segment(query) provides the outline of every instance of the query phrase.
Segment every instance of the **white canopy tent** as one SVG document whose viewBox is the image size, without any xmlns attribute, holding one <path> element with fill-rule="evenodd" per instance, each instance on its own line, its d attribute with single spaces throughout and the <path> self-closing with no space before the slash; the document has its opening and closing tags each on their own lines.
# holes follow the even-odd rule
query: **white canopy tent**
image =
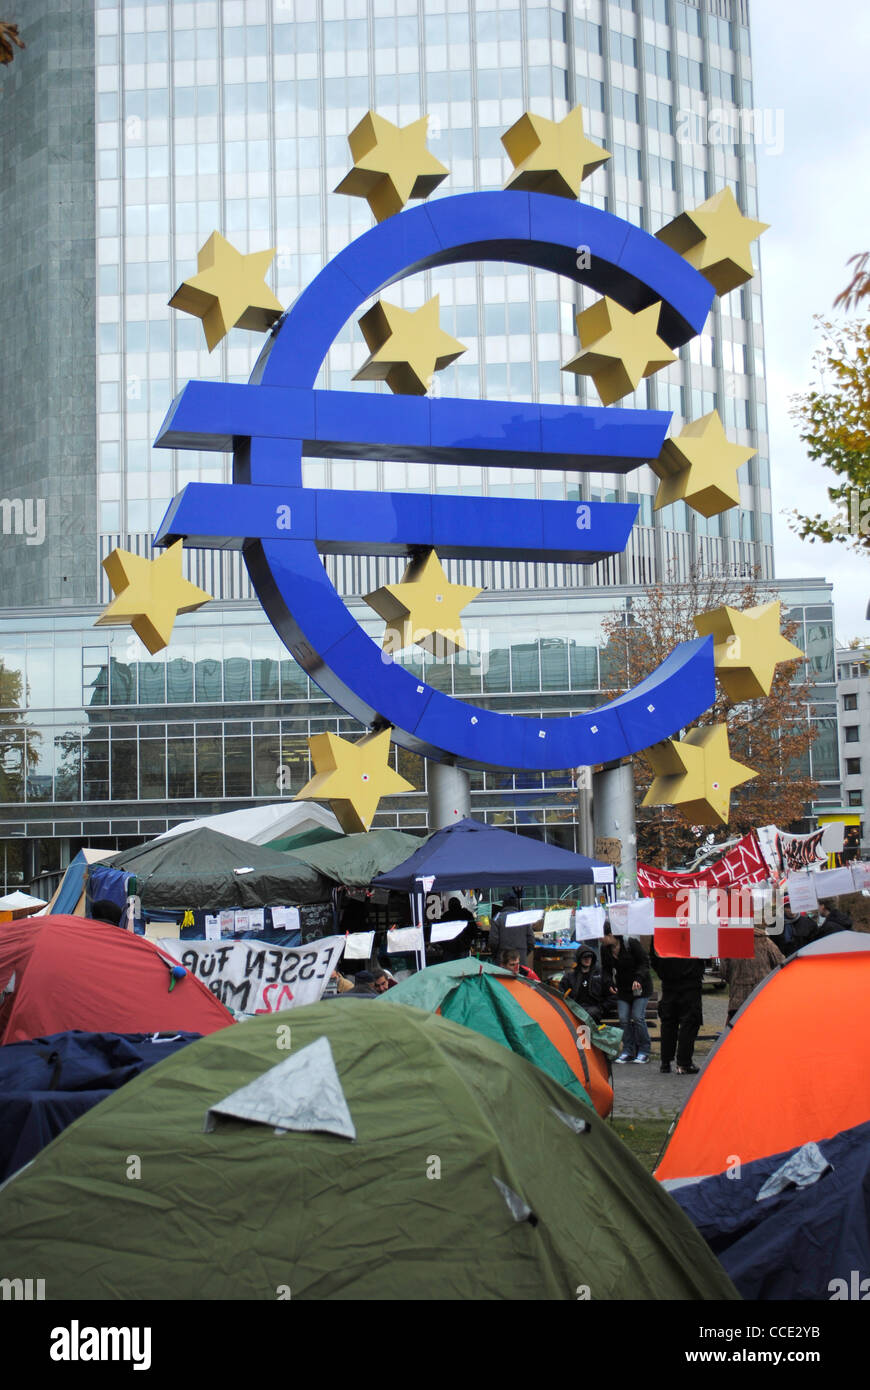
<svg viewBox="0 0 870 1390">
<path fill-rule="evenodd" d="M 200 819 L 181 822 L 155 839 L 160 840 L 186 833 L 197 828 L 208 828 L 254 845 L 263 845 L 285 836 L 298 835 L 317 829 L 332 831 L 339 835 L 343 833 L 337 819 L 332 812 L 313 802 L 297 802 L 289 801 L 220 814 Z"/>
</svg>

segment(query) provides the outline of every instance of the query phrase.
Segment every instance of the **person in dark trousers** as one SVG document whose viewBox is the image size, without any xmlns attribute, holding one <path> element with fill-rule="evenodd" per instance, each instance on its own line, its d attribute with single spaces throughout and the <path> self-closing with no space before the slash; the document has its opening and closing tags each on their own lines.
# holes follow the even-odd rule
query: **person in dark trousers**
<svg viewBox="0 0 870 1390">
<path fill-rule="evenodd" d="M 661 1072 L 670 1073 L 675 1057 L 677 1074 L 696 1074 L 699 1069 L 693 1062 L 693 1049 L 703 1020 L 702 989 L 705 963 L 703 959 L 666 957 L 659 956 L 653 946 L 652 961 L 661 981 L 662 992 L 658 1007 L 658 1015 L 661 1022 Z"/>
<path fill-rule="evenodd" d="M 601 970 L 598 966 L 595 951 L 589 947 L 582 947 L 577 951 L 575 968 L 564 976 L 562 982 L 563 991 L 576 1003 L 586 1010 L 597 1024 L 602 1020 L 607 992 Z"/>
<path fill-rule="evenodd" d="M 528 966 L 532 964 L 535 941 L 532 923 L 520 926 L 507 926 L 507 917 L 521 910 L 515 897 L 508 897 L 503 901 L 502 909 L 493 920 L 489 935 L 489 947 L 493 960 L 497 961 L 502 950 L 509 949 L 519 951 Z"/>
<path fill-rule="evenodd" d="M 619 1022 L 623 1029 L 622 1052 L 615 1060 L 619 1064 L 634 1062 L 640 1064 L 648 1063 L 651 1045 L 646 1023 L 646 1002 L 652 992 L 652 984 L 647 953 L 635 938 L 622 938 L 614 935 L 610 922 L 605 920 L 602 943 L 601 968 L 610 993 L 616 995 Z"/>
</svg>

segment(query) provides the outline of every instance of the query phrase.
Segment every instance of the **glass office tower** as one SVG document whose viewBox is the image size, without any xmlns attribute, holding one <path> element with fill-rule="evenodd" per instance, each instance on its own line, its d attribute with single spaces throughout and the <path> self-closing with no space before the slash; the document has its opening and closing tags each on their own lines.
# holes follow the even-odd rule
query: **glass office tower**
<svg viewBox="0 0 870 1390">
<path fill-rule="evenodd" d="M 62 443 L 33 449 L 66 484 L 48 510 L 60 541 L 72 516 L 82 533 L 68 556 L 49 546 L 0 555 L 0 887 L 54 872 L 82 843 L 123 845 L 188 817 L 294 794 L 308 777 L 306 736 L 327 727 L 348 734 L 359 728 L 316 690 L 283 649 L 255 601 L 238 553 L 189 552 L 189 575 L 217 598 L 200 613 L 181 618 L 169 650 L 152 659 L 130 632 L 91 627 L 110 592 L 97 562 L 117 544 L 144 554 L 170 500 L 188 480 L 225 481 L 228 456 L 151 449 L 171 399 L 189 378 L 246 381 L 264 339 L 236 329 L 209 355 L 199 322 L 166 306 L 215 228 L 244 253 L 277 246 L 270 283 L 285 306 L 334 254 L 373 223 L 366 202 L 333 193 L 351 164 L 346 136 L 370 107 L 401 126 L 429 113 L 431 150 L 451 171 L 433 197 L 502 186 L 510 168 L 499 138 L 526 109 L 556 120 L 582 103 L 587 135 L 613 155 L 583 186 L 582 198 L 653 231 L 727 184 L 746 215 L 765 217 L 756 190 L 751 54 L 746 0 L 565 0 L 552 4 L 443 0 L 93 0 L 93 31 L 49 0 L 33 0 L 28 48 L 3 75 L 3 108 L 21 184 L 16 226 L 0 221 L 0 249 L 26 247 L 42 225 L 24 184 L 34 151 L 69 141 L 52 296 L 76 331 L 55 333 L 46 375 L 77 385 L 74 421 L 65 399 L 15 392 L 14 443 L 44 440 L 46 410 Z M 428 682 L 507 712 L 563 714 L 601 701 L 600 622 L 614 608 L 627 610 L 634 585 L 685 575 L 693 565 L 716 575 L 773 576 L 760 276 L 716 302 L 704 333 L 621 405 L 672 410 L 675 428 L 717 408 L 733 441 L 758 449 L 741 471 L 741 507 L 708 521 L 678 504 L 654 515 L 655 479 L 646 467 L 624 478 L 389 462 L 306 460 L 306 482 L 330 487 L 636 501 L 641 510 L 628 551 L 596 566 L 447 562 L 453 578 L 488 589 L 467 612 L 471 654 L 440 664 L 416 656 Z M 599 403 L 592 384 L 559 369 L 577 350 L 574 315 L 596 297 L 552 275 L 490 264 L 444 268 L 393 286 L 387 297 L 410 308 L 438 293 L 442 326 L 469 350 L 437 380 L 442 395 Z M 574 809 L 569 776 L 473 775 L 473 812 L 573 845 Z M 781 586 L 786 605 L 813 627 L 818 703 L 805 711 L 824 729 L 811 754 L 829 802 L 839 797 L 830 605 L 830 587 L 815 581 Z M 336 584 L 374 637 L 381 625 L 357 597 L 398 576 L 400 560 L 331 556 L 325 561 Z M 318 384 L 339 389 L 385 389 L 351 381 L 367 352 L 353 321 L 331 348 Z M 383 803 L 376 824 L 426 825 L 425 766 L 396 750 L 400 768 L 418 790 Z M 0 493 L 24 487 L 9 448 L 0 463 Z M 71 118 L 40 125 L 40 91 Z M 15 311 L 29 322 L 38 297 L 16 288 Z M 63 254 L 63 209 L 77 235 L 76 254 Z M 22 256 L 0 256 L 0 284 Z M 22 366 L 6 352 L 7 381 Z"/>
</svg>

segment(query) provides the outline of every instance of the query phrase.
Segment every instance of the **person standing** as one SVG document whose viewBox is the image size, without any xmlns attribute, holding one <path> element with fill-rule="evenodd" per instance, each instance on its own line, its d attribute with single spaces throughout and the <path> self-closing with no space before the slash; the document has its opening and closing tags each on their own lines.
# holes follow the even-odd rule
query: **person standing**
<svg viewBox="0 0 870 1390">
<path fill-rule="evenodd" d="M 658 1014 L 661 1024 L 661 1073 L 669 1073 L 676 1058 L 676 1074 L 696 1074 L 699 1069 L 693 1062 L 693 1050 L 703 1019 L 702 990 L 705 961 L 699 958 L 661 957 L 653 946 L 652 960 L 661 981 L 662 992 L 658 1007 Z"/>
<path fill-rule="evenodd" d="M 726 1025 L 731 1025 L 734 1016 L 759 983 L 776 968 L 785 963 L 786 958 L 770 938 L 762 924 L 754 927 L 754 958 L 728 959 L 724 961 L 725 976 L 730 988 Z"/>
<path fill-rule="evenodd" d="M 646 1005 L 652 989 L 649 961 L 646 951 L 634 937 L 623 938 L 615 936 L 609 921 L 605 919 L 601 961 L 603 977 L 608 980 L 610 993 L 616 995 L 619 1022 L 623 1029 L 622 1052 L 615 1060 L 619 1064 L 634 1062 L 638 1064 L 648 1064 L 651 1046 L 646 1020 Z"/>
<path fill-rule="evenodd" d="M 508 897 L 503 902 L 502 909 L 493 920 L 489 935 L 489 947 L 493 961 L 497 961 L 501 951 L 507 949 L 519 951 L 528 966 L 533 965 L 533 956 L 535 941 L 533 926 L 531 922 L 524 925 L 508 925 L 507 918 L 521 910 L 516 898 Z"/>
</svg>

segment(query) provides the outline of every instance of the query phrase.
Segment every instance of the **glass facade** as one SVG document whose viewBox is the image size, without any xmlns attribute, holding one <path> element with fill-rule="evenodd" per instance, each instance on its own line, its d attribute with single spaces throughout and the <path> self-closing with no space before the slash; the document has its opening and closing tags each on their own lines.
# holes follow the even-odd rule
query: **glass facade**
<svg viewBox="0 0 870 1390">
<path fill-rule="evenodd" d="M 346 136 L 370 107 L 399 125 L 430 115 L 430 147 L 451 173 L 432 197 L 501 186 L 511 169 L 499 137 L 527 108 L 555 120 L 582 103 L 588 135 L 613 155 L 583 186 L 583 200 L 654 230 L 727 184 L 748 216 L 758 216 L 754 145 L 739 117 L 753 103 L 749 38 L 736 2 L 734 23 L 677 0 L 629 5 L 587 0 L 454 3 L 448 0 L 177 0 L 135 5 L 96 0 L 99 519 L 105 547 L 132 536 L 143 547 L 175 493 L 188 481 L 223 481 L 230 467 L 226 455 L 150 449 L 171 399 L 189 378 L 247 381 L 263 339 L 236 329 L 209 355 L 198 321 L 166 308 L 171 293 L 196 267 L 196 252 L 216 227 L 243 253 L 277 246 L 272 287 L 286 306 L 334 253 L 372 224 L 366 202 L 332 193 L 350 165 Z M 758 279 L 716 302 L 706 330 L 673 363 L 619 404 L 673 410 L 675 427 L 717 408 L 732 439 L 759 452 L 741 471 L 741 507 L 706 521 L 680 504 L 652 519 L 655 479 L 648 468 L 629 478 L 391 462 L 306 460 L 305 480 L 319 486 L 561 498 L 638 500 L 650 535 L 638 534 L 609 582 L 643 582 L 656 572 L 684 573 L 689 564 L 772 575 L 771 508 L 759 283 Z M 592 383 L 560 370 L 577 349 L 574 315 L 598 297 L 554 276 L 499 264 L 445 268 L 407 279 L 389 294 L 407 308 L 439 293 L 443 328 L 467 345 L 467 352 L 436 379 L 441 395 L 599 403 Z M 318 384 L 339 389 L 373 389 L 351 379 L 368 354 L 359 329 L 350 321 L 329 352 Z M 713 109 L 734 119 L 711 122 Z"/>
<path fill-rule="evenodd" d="M 123 847 L 166 829 L 182 819 L 294 796 L 311 776 L 307 737 L 327 730 L 356 737 L 363 729 L 323 696 L 285 652 L 257 605 L 236 602 L 180 617 L 170 649 L 153 658 L 130 632 L 93 629 L 93 613 L 9 616 L 0 639 L 0 878 L 10 887 L 56 871 L 55 863 L 85 844 Z M 406 653 L 405 663 L 438 689 L 504 713 L 563 716 L 604 702 L 611 684 L 603 647 L 602 622 L 615 611 L 629 612 L 632 590 L 545 592 L 529 589 L 519 595 L 483 594 L 465 623 L 469 647 L 446 661 Z M 807 651 L 814 688 L 805 716 L 819 731 L 810 753 L 812 774 L 822 782 L 818 804 L 840 803 L 832 611 L 829 585 L 779 584 L 787 617 L 800 624 L 795 641 Z M 574 848 L 575 812 L 570 772 L 543 773 L 471 772 L 472 814 Z M 423 830 L 427 825 L 425 761 L 394 746 L 393 763 L 416 790 L 383 801 L 373 825 Z M 382 625 L 366 606 L 352 600 L 353 613 L 376 640 Z"/>
<path fill-rule="evenodd" d="M 118 544 L 144 555 L 170 500 L 188 481 L 226 482 L 229 456 L 151 448 L 172 398 L 190 378 L 246 382 L 265 339 L 236 329 L 209 355 L 199 321 L 166 307 L 175 288 L 196 270 L 198 249 L 217 228 L 243 253 L 277 247 L 269 282 L 285 306 L 342 247 L 373 224 L 366 202 L 331 192 L 350 168 L 347 135 L 370 107 L 401 126 L 429 114 L 429 147 L 451 172 L 432 197 L 502 186 L 511 169 L 499 137 L 528 109 L 555 120 L 582 103 L 587 135 L 613 155 L 583 186 L 582 199 L 653 231 L 727 184 L 747 216 L 758 217 L 754 140 L 741 116 L 752 112 L 752 66 L 745 0 L 556 0 L 141 0 L 94 0 L 96 327 L 95 464 L 101 556 Z M 169 650 L 151 658 L 131 632 L 92 627 L 110 593 L 94 556 L 94 608 L 7 609 L 0 624 L 0 883 L 9 888 L 56 873 L 82 843 L 120 847 L 160 832 L 178 820 L 295 794 L 309 775 L 307 737 L 326 728 L 349 734 L 360 728 L 317 691 L 281 646 L 255 602 L 238 553 L 188 552 L 188 575 L 217 597 L 204 611 L 180 619 Z M 741 507 L 707 521 L 680 503 L 654 514 L 655 478 L 646 467 L 624 477 L 377 461 L 305 460 L 305 482 L 315 486 L 635 502 L 640 510 L 628 552 L 594 566 L 446 562 L 451 578 L 487 588 L 464 615 L 470 650 L 450 663 L 408 656 L 431 685 L 508 713 L 565 715 L 602 701 L 601 620 L 641 585 L 701 571 L 740 578 L 773 576 L 770 482 L 760 278 L 716 301 L 704 333 L 620 405 L 672 410 L 675 427 L 717 408 L 731 439 L 758 452 L 740 471 Z M 553 275 L 491 263 L 437 269 L 392 287 L 389 298 L 410 309 L 439 294 L 442 326 L 468 348 L 435 382 L 441 395 L 598 404 L 592 384 L 560 369 L 578 350 L 574 316 L 597 296 Z M 472 813 L 574 847 L 574 801 L 568 774 L 473 773 Z M 820 724 L 812 766 L 837 796 L 836 707 L 829 709 L 832 623 L 827 585 L 780 585 L 801 620 L 819 693 L 807 716 Z M 401 561 L 327 556 L 327 569 L 359 620 L 378 638 L 381 624 L 357 597 L 399 577 Z M 397 766 L 416 790 L 383 803 L 375 824 L 422 829 L 426 823 L 425 764 L 396 749 Z M 386 390 L 351 380 L 368 352 L 353 320 L 332 345 L 317 384 L 337 390 Z"/>
</svg>

